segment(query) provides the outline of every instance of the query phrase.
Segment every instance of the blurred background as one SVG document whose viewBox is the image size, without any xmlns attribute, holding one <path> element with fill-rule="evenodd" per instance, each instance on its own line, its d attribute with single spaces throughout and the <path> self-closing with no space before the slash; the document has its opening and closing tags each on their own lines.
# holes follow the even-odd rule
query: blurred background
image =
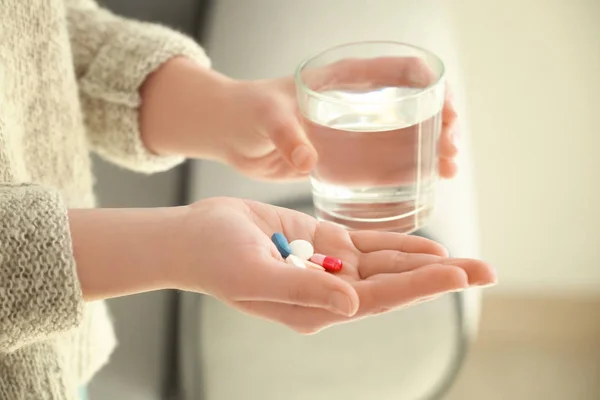
<svg viewBox="0 0 600 400">
<path fill-rule="evenodd" d="M 443 242 L 455 256 L 483 257 L 499 269 L 500 285 L 487 290 L 447 296 L 427 304 L 331 330 L 312 337 L 300 337 L 275 326 L 238 314 L 210 299 L 173 292 L 152 293 L 110 301 L 121 346 L 91 386 L 91 399 L 179 399 L 183 400 L 276 399 L 469 399 L 588 400 L 600 399 L 600 163 L 600 130 L 596 119 L 600 109 L 600 3 L 596 0 L 542 0 L 481 2 L 474 0 L 303 0 L 105 0 L 101 3 L 123 15 L 163 23 L 190 34 L 206 47 L 216 69 L 241 80 L 288 75 L 303 58 L 330 45 L 359 40 L 384 39 L 404 41 L 430 48 L 445 60 L 461 117 L 461 177 L 441 185 L 436 217 L 425 234 Z M 137 176 L 95 159 L 101 206 L 148 207 L 181 204 L 216 195 L 248 197 L 312 213 L 308 185 L 258 185 L 213 162 L 192 162 L 167 173 L 149 177 Z"/>
</svg>

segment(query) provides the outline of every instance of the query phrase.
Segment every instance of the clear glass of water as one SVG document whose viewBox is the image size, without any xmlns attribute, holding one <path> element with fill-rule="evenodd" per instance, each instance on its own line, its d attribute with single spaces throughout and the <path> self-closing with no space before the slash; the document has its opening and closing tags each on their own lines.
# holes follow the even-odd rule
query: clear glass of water
<svg viewBox="0 0 600 400">
<path fill-rule="evenodd" d="M 410 233 L 424 226 L 433 211 L 435 186 L 438 178 L 438 141 L 441 129 L 441 115 L 444 99 L 444 64 L 439 58 L 427 50 L 399 42 L 360 42 L 333 47 L 306 60 L 298 67 L 296 74 L 298 101 L 307 134 L 318 152 L 319 160 L 311 176 L 314 205 L 319 219 L 334 222 L 348 229 L 370 229 Z"/>
</svg>

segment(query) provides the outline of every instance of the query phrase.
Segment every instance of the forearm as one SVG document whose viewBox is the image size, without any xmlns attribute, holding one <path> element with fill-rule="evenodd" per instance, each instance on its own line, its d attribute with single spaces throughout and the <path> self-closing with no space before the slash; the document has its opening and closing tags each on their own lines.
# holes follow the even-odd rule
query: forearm
<svg viewBox="0 0 600 400">
<path fill-rule="evenodd" d="M 73 209 L 69 211 L 69 222 L 77 271 L 85 302 L 175 287 L 171 266 L 176 255 L 169 252 L 169 245 L 176 234 L 177 219 L 183 208 L 153 209 Z"/>
<path fill-rule="evenodd" d="M 189 157 L 211 159 L 221 159 L 222 135 L 214 134 L 224 132 L 224 127 L 233 116 L 228 113 L 228 105 L 233 102 L 230 98 L 235 81 L 221 74 L 184 57 L 177 57 L 168 61 L 146 79 L 141 88 L 140 128 L 142 139 L 147 148 L 159 155 L 182 155 Z"/>
<path fill-rule="evenodd" d="M 152 73 L 174 58 L 184 57 L 206 68 L 211 64 L 201 47 L 191 38 L 163 26 L 124 18 L 98 6 L 94 0 L 66 0 L 68 26 L 75 71 L 79 87 L 81 107 L 90 148 L 104 158 L 123 167 L 145 173 L 159 172 L 171 168 L 182 161 L 183 157 L 161 157 L 148 151 L 140 139 L 139 114 L 142 100 L 140 94 L 141 85 Z"/>
</svg>

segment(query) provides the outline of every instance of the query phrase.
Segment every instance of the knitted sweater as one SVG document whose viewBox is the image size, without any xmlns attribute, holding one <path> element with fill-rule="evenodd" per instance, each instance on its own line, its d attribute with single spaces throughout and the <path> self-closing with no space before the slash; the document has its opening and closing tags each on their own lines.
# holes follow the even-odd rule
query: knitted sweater
<svg viewBox="0 0 600 400">
<path fill-rule="evenodd" d="M 116 342 L 103 301 L 84 304 L 76 273 L 66 209 L 94 207 L 89 152 L 93 151 L 122 166 L 146 173 L 164 170 L 177 164 L 180 158 L 154 156 L 143 147 L 138 130 L 139 88 L 146 76 L 171 57 L 182 54 L 208 66 L 208 60 L 193 40 L 164 27 L 120 18 L 99 7 L 91 0 L 0 0 L 0 400 L 71 400 L 76 398 L 77 388 L 88 381 L 107 360 Z"/>
</svg>

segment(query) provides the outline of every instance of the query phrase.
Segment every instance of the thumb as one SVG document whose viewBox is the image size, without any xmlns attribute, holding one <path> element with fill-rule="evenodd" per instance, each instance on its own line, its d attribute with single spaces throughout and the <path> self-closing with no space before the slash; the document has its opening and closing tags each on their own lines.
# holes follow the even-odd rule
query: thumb
<svg viewBox="0 0 600 400">
<path fill-rule="evenodd" d="M 284 262 L 273 260 L 264 273 L 247 283 L 244 297 L 236 300 L 241 301 L 264 301 L 282 303 L 307 307 L 323 308 L 335 313 L 350 317 L 357 312 L 359 305 L 359 300 L 357 292 L 349 283 L 334 275 L 325 272 L 308 269 L 295 268 Z"/>
<path fill-rule="evenodd" d="M 273 143 L 285 160 L 292 166 L 300 172 L 307 173 L 311 171 L 317 162 L 317 153 L 316 151 L 306 136 L 305 132 L 297 118 L 294 115 L 289 117 L 280 119 L 275 122 L 269 131 L 269 135 Z"/>
</svg>

